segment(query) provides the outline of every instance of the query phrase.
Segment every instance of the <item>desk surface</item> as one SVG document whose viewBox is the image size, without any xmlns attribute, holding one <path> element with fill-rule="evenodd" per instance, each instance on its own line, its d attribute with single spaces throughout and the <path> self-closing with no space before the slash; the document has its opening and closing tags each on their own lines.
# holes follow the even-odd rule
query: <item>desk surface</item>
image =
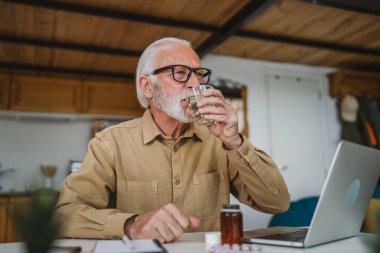
<svg viewBox="0 0 380 253">
<path fill-rule="evenodd" d="M 376 250 L 370 247 L 370 243 L 380 239 L 379 235 L 367 234 L 362 233 L 359 236 L 341 240 L 321 245 L 306 249 L 300 249 L 285 247 L 260 245 L 261 250 L 258 252 L 263 253 L 268 252 L 275 253 L 279 252 L 284 253 L 328 253 L 332 252 L 359 253 L 380 252 L 380 248 Z M 206 246 L 204 242 L 204 233 L 189 233 L 183 235 L 179 240 L 173 243 L 169 243 L 164 245 L 168 252 L 169 253 L 199 253 L 206 252 Z M 82 253 L 90 253 L 95 245 L 96 240 L 87 240 L 65 239 L 63 240 L 57 240 L 56 244 L 63 246 L 82 246 Z M 0 244 L 0 253 L 24 253 L 26 252 L 23 247 L 23 243 L 7 243 L 5 244 Z"/>
</svg>

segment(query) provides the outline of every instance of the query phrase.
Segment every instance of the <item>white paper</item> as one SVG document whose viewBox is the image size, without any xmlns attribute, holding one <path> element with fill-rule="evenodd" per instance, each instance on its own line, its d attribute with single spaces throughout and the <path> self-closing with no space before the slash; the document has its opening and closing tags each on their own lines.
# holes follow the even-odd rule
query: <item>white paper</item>
<svg viewBox="0 0 380 253">
<path fill-rule="evenodd" d="M 99 240 L 96 244 L 95 249 L 94 247 L 93 253 L 140 253 L 159 252 L 163 252 L 162 248 L 157 245 L 153 240 L 134 240 L 132 241 L 133 247 L 133 249 L 128 248 L 123 242 L 122 240 Z"/>
</svg>

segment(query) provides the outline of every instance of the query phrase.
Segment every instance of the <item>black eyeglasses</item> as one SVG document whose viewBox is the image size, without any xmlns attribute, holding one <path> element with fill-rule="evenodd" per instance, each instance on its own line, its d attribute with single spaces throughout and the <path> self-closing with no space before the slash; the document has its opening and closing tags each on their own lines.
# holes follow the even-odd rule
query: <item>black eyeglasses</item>
<svg viewBox="0 0 380 253">
<path fill-rule="evenodd" d="M 171 65 L 163 67 L 153 70 L 150 75 L 156 75 L 167 70 L 171 69 L 172 73 L 172 76 L 174 80 L 180 83 L 184 83 L 188 81 L 190 78 L 193 72 L 194 72 L 196 77 L 198 80 L 200 84 L 206 84 L 209 82 L 212 71 L 210 69 L 204 68 L 193 68 L 183 65 Z"/>
</svg>

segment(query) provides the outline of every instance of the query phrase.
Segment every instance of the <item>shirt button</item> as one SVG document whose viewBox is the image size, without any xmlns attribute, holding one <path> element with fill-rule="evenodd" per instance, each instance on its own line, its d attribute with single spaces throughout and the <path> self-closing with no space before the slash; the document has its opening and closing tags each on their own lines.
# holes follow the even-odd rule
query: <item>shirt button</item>
<svg viewBox="0 0 380 253">
<path fill-rule="evenodd" d="M 246 147 L 243 152 L 244 155 L 248 155 L 249 151 L 249 149 L 250 148 Z"/>
<path fill-rule="evenodd" d="M 174 146 L 173 149 L 174 152 L 177 152 L 178 149 L 177 146 Z"/>
<path fill-rule="evenodd" d="M 179 185 L 181 181 L 179 180 L 181 179 L 176 179 L 174 183 L 176 184 L 174 185 Z"/>
</svg>

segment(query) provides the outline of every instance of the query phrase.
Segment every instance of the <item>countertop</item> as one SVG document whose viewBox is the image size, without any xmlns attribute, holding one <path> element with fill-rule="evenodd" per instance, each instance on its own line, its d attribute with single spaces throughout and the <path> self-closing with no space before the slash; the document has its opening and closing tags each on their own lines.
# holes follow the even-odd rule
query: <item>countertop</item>
<svg viewBox="0 0 380 253">
<path fill-rule="evenodd" d="M 0 197 L 17 197 L 32 196 L 33 194 L 33 192 L 29 191 L 28 192 L 22 191 L 0 191 Z"/>
</svg>

